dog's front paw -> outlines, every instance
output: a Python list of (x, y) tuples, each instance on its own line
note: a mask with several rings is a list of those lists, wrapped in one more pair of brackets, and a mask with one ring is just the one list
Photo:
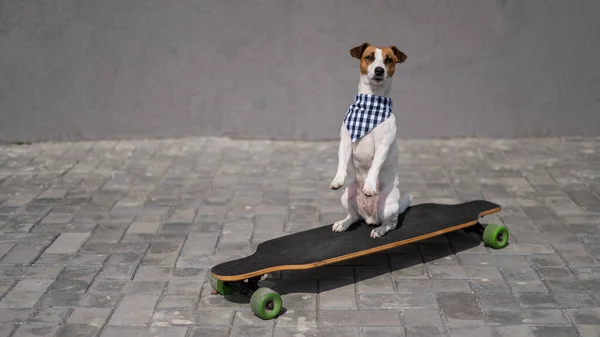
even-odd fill
[(345, 177), (336, 176), (332, 181), (330, 184), (330, 189), (335, 190), (336, 190), (340, 188), (344, 185)]
[(342, 232), (346, 230), (347, 230), (350, 225), (351, 224), (347, 222), (349, 221), (341, 220), (336, 222), (335, 222), (333, 226), (332, 227), (332, 231), (335, 232)]
[(377, 187), (375, 182), (370, 181), (366, 181), (363, 188), (363, 192), (365, 195), (370, 197), (376, 195), (377, 193)]
[(374, 239), (377, 238), (379, 238), (385, 235), (387, 231), (385, 228), (385, 226), (381, 226), (377, 228), (376, 228), (371, 231), (370, 237)]

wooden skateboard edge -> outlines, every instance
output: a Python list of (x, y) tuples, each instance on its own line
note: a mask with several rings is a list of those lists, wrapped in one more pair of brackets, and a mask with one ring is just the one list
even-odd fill
[(481, 217), (497, 213), (501, 211), (501, 207), (498, 207), (479, 214), (478, 219), (456, 226), (450, 227), (423, 235), (400, 241), (395, 242), (361, 251), (332, 258), (313, 263), (298, 265), (283, 265), (271, 267), (249, 273), (232, 276), (221, 276), (211, 271), (211, 275), (217, 279), (229, 282), (241, 281), (273, 272), (289, 270), (303, 270), (315, 268), (347, 260), (398, 247), (448, 233), (476, 225)]

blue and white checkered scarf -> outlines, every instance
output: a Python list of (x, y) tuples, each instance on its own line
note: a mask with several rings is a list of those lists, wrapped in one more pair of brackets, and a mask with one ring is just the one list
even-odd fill
[(354, 101), (349, 107), (346, 115), (344, 119), (344, 123), (350, 134), (352, 143), (367, 134), (393, 114), (392, 113), (392, 101), (389, 97), (366, 94), (357, 94)]

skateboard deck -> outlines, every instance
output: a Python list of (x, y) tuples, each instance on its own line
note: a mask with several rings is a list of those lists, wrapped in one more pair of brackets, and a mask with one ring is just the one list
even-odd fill
[(369, 226), (362, 222), (355, 223), (345, 232), (332, 232), (332, 224), (283, 236), (260, 243), (253, 255), (215, 265), (210, 272), (215, 279), (228, 282), (241, 281), (262, 276), (275, 271), (309, 269), (350, 259), (382, 251), (473, 226), (479, 225), (479, 218), (501, 211), (501, 206), (481, 199), (453, 205), (428, 203), (411, 206), (400, 216), (397, 227), (380, 238), (373, 239), (369, 235), (374, 226)]

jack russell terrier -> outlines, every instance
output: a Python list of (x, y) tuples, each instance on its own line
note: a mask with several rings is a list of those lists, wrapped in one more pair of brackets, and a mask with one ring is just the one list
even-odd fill
[(341, 198), (341, 204), (346, 209), (347, 217), (334, 223), (332, 230), (336, 232), (344, 232), (354, 223), (362, 219), (369, 225), (381, 225), (371, 231), (370, 238), (377, 238), (396, 228), (399, 214), (403, 213), (410, 205), (412, 201), (411, 194), (402, 198), (398, 187), (399, 181), (397, 173), (398, 157), (398, 147), (396, 139), (396, 120), (392, 113), (391, 86), (396, 64), (405, 62), (408, 57), (395, 46), (380, 48), (367, 43), (350, 49), (350, 55), (360, 60), (360, 79), (355, 100), (349, 107), (341, 127), (337, 172), (329, 187), (335, 191), (343, 186), (348, 175), (350, 180)]

